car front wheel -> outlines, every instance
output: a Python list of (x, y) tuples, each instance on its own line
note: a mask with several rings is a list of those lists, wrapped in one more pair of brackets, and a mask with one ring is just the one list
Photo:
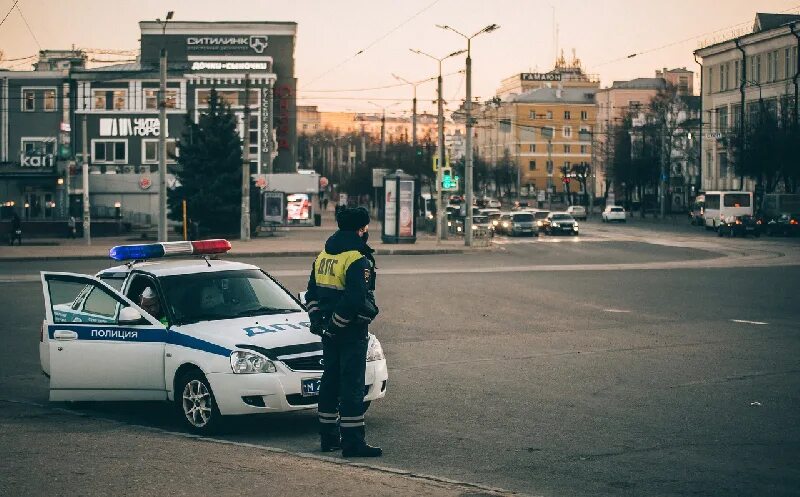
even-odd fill
[(208, 381), (203, 374), (198, 371), (191, 371), (182, 375), (177, 384), (175, 401), (186, 427), (191, 431), (198, 434), (206, 434), (213, 433), (221, 424), (221, 416), (212, 390)]

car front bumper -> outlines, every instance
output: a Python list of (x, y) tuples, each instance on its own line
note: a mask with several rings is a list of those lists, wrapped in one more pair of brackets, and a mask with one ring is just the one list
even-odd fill
[[(277, 373), (238, 374), (228, 373), (210, 373), (207, 377), (214, 394), (221, 415), (237, 415), (273, 412), (284, 412), (316, 408), (316, 396), (304, 397), (301, 392), (301, 383), (302, 379), (321, 378), (321, 371), (293, 371), (280, 365)], [(365, 402), (383, 398), (387, 392), (388, 372), (385, 360), (367, 362), (365, 378)]]

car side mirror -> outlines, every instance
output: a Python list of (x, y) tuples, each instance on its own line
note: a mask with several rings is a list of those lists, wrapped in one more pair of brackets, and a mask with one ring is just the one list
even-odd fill
[(137, 310), (132, 307), (125, 307), (120, 310), (120, 312), (118, 320), (118, 324), (123, 325), (131, 325), (138, 324), (142, 322), (143, 318), (142, 314)]

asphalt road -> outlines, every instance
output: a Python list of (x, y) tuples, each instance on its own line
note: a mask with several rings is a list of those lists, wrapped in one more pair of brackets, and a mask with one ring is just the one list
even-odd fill
[[(368, 438), (386, 449), (382, 465), (540, 495), (797, 495), (800, 491), (800, 335), (800, 307), (796, 306), (800, 283), (800, 265), (702, 268), (703, 263), (734, 247), (740, 254), (768, 250), (782, 255), (798, 253), (796, 240), (722, 242), (702, 231), (665, 230), (666, 234), (653, 236), (648, 227), (590, 225), (579, 239), (507, 240), (488, 253), (465, 255), (384, 257), (379, 260), (378, 300), (382, 313), (371, 330), (382, 340), (391, 372), (387, 399), (374, 403), (368, 414)], [(33, 275), (40, 269), (91, 272), (107, 265), (103, 260), (0, 264), (0, 279), (16, 275), (18, 282), (4, 284), (0, 296), (5, 344), (0, 350), (0, 398), (47, 403), (47, 382), (39, 373), (37, 341), (42, 314), (41, 290)], [(317, 450), (315, 412), (236, 419), (222, 437), (303, 452)], [(170, 409), (162, 404), (83, 404), (76, 408), (95, 416), (178, 430)], [(293, 291), (303, 290), (310, 261), (299, 258), (270, 258), (247, 261), (286, 275), (279, 278)], [(646, 265), (698, 260), (697, 268), (645, 269)], [(591, 264), (620, 264), (636, 262), (638, 269), (594, 270)], [(567, 270), (545, 271), (531, 266), (571, 265)], [(529, 268), (506, 272), (503, 267)]]

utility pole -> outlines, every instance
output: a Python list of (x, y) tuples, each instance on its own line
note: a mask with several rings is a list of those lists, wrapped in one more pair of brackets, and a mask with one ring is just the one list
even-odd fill
[(249, 74), (245, 74), (245, 81), (244, 85), (245, 91), (245, 97), (242, 136), (242, 187), (241, 210), (240, 240), (245, 241), (250, 241), (250, 158), (249, 154), (250, 142), (249, 134), (250, 122), (250, 108), (249, 104), (250, 92), (250, 83)]
[(165, 41), (165, 34), (167, 23), (173, 17), (173, 12), (169, 11), (164, 22), (160, 22), (162, 27), (162, 46), (160, 52), (160, 75), (159, 98), (159, 135), (158, 148), (159, 170), (159, 203), (158, 236), (159, 241), (168, 242), (167, 212), (166, 164), (166, 145), (167, 125), (166, 121), (167, 75), (167, 51)]
[(594, 138), (595, 137), (593, 130), (590, 134), (591, 141), (590, 144), (590, 166), (591, 192), (589, 194), (589, 213), (587, 214), (590, 218), (593, 215), (594, 201), (596, 193), (596, 185), (594, 153), (595, 143)]
[(83, 231), (85, 240), (87, 245), (91, 245), (90, 207), (89, 200), (89, 167), (87, 120), (87, 113), (82, 114), (82, 179), (83, 201)]
[(386, 113), (384, 108), (382, 113), (381, 122), (381, 165), (385, 167), (386, 144), (385, 135), (385, 131)]
[[(440, 242), (445, 236), (443, 232), (444, 228), (443, 214), (442, 209), (443, 204), (442, 193), (442, 171), (445, 166), (444, 129), (443, 100), (443, 80), (441, 72), (441, 62), (440, 60), (439, 74), (437, 81), (438, 91), (437, 95), (438, 113), (437, 123), (438, 135), (438, 144), (439, 166), (437, 170), (437, 242)], [(467, 209), (466, 218), (471, 220), (471, 210), (468, 203)]]

